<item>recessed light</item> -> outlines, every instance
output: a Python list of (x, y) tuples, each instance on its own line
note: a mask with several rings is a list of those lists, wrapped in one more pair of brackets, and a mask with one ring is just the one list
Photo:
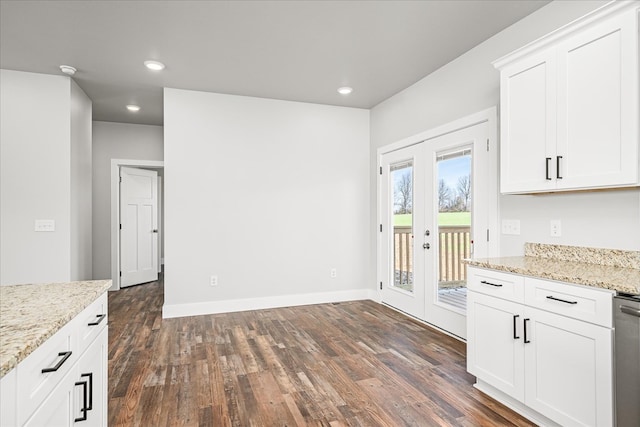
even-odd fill
[(162, 63), (157, 61), (151, 60), (146, 60), (148, 61), (144, 61), (144, 65), (149, 69), (155, 71), (160, 71), (164, 69), (165, 65)]
[(351, 93), (354, 90), (350, 87), (348, 87), (344, 86), (346, 87), (341, 87), (337, 90), (338, 92), (339, 93), (343, 95), (347, 95)]
[(66, 65), (60, 65), (60, 70), (64, 73), (70, 76), (73, 76), (77, 70), (74, 67)]
[(134, 112), (138, 112), (140, 110), (140, 106), (131, 104), (132, 105), (127, 105), (126, 107), (129, 111)]

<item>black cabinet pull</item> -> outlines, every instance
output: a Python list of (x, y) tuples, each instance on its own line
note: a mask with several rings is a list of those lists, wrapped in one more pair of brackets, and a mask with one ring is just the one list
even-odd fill
[(88, 403), (87, 410), (92, 410), (92, 399), (93, 391), (92, 393), (93, 387), (93, 379), (92, 381), (93, 374), (91, 373), (84, 373), (86, 374), (81, 374), (81, 378), (88, 377)]
[(496, 284), (489, 282), (483, 280), (479, 283), (484, 284), (496, 287), (501, 287), (504, 285), (500, 284)]
[(551, 180), (551, 178), (549, 174), (549, 163), (551, 160), (551, 158), (550, 157), (546, 157), (545, 162), (546, 172), (545, 174), (546, 180)]
[(73, 351), (65, 351), (67, 352), (62, 352), (58, 353), (58, 356), (64, 356), (60, 360), (54, 367), (42, 369), (41, 373), (48, 373), (57, 371), (66, 361), (71, 355)]
[(559, 179), (563, 179), (563, 178), (560, 174), (560, 160), (564, 157), (562, 156), (556, 156), (556, 173), (557, 171), (556, 178)]
[(519, 315), (513, 315), (513, 338), (516, 339), (520, 339), (519, 335), (518, 337), (517, 334), (517, 318), (519, 318)]
[(555, 296), (548, 296), (545, 298), (552, 300), (561, 302), (569, 304), (577, 304), (577, 301), (570, 301), (554, 297)]
[(531, 321), (530, 320), (529, 318), (525, 318), (523, 323), (524, 335), (524, 344), (532, 342), (527, 338), (527, 322)]
[(106, 317), (106, 314), (99, 314), (101, 315), (96, 315), (96, 318), (98, 318), (98, 320), (94, 322), (89, 323), (86, 325), (91, 326), (95, 326), (102, 322)]
[(74, 419), (74, 422), (84, 421), (87, 420), (87, 410), (88, 412), (87, 405), (87, 382), (85, 381), (81, 381), (74, 384), (77, 386), (82, 386), (83, 388), (83, 405), (80, 411), (82, 414), (82, 416)]

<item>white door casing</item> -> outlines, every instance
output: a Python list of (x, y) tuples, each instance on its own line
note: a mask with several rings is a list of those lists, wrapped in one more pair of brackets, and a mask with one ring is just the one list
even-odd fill
[(123, 287), (158, 280), (158, 198), (157, 171), (120, 167), (120, 255), (120, 286)]

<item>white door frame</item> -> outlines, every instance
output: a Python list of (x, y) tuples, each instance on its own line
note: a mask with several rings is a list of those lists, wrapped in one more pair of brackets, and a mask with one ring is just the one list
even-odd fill
[(111, 159), (111, 253), (111, 271), (112, 285), (109, 290), (120, 290), (120, 255), (119, 250), (120, 246), (119, 223), (120, 197), (119, 184), (119, 171), (121, 166), (134, 167), (141, 167), (164, 168), (164, 161), (146, 160), (120, 159)]
[[(494, 107), (466, 116), (448, 123), (390, 144), (377, 149), (377, 166), (376, 170), (377, 180), (377, 220), (376, 229), (382, 222), (381, 201), (381, 179), (378, 171), (381, 167), (381, 161), (382, 155), (413, 145), (421, 143), (451, 133), (483, 123), (488, 123), (489, 146), (493, 152), (490, 160), (488, 181), (495, 190), (486, 195), (487, 205), (495, 209), (495, 214), (489, 217), (487, 225), (491, 237), (488, 242), (486, 256), (491, 258), (499, 255), (499, 238), (498, 217), (499, 213), (498, 160), (499, 145), (498, 140), (498, 124), (497, 107)], [(380, 232), (376, 232), (377, 285), (383, 280), (383, 265), (388, 261), (381, 259), (382, 237)], [(379, 286), (376, 286), (376, 298), (378, 302), (382, 302), (382, 292)], [(460, 338), (445, 331), (444, 332), (456, 338)], [(440, 329), (430, 324), (435, 328)]]

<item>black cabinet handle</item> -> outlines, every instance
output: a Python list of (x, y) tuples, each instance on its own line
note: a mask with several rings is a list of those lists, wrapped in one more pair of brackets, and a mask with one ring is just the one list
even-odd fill
[(92, 393), (93, 387), (93, 379), (92, 381), (93, 374), (91, 373), (84, 373), (86, 374), (81, 374), (81, 378), (88, 377), (88, 403), (87, 410), (92, 410), (92, 399), (93, 391)]
[(559, 179), (563, 179), (563, 178), (560, 174), (560, 160), (564, 157), (562, 156), (556, 156), (556, 173), (557, 171), (556, 178)]
[(516, 339), (520, 339), (519, 335), (518, 337), (517, 335), (517, 331), (516, 327), (517, 323), (517, 318), (519, 318), (519, 315), (513, 315), (513, 338)]
[(545, 162), (546, 171), (545, 176), (546, 180), (551, 180), (551, 178), (549, 174), (549, 163), (551, 160), (551, 158), (550, 157), (546, 157)]
[(82, 412), (82, 416), (74, 419), (74, 422), (84, 421), (87, 420), (87, 410), (88, 412), (87, 405), (87, 382), (85, 381), (81, 381), (74, 384), (77, 386), (83, 386), (83, 405), (81, 409), (80, 408), (80, 412)]
[(531, 321), (530, 320), (529, 318), (525, 318), (523, 324), (524, 328), (524, 344), (532, 342), (527, 338), (527, 322)]
[(97, 325), (103, 321), (106, 317), (106, 314), (99, 314), (101, 315), (96, 315), (96, 318), (98, 318), (98, 320), (94, 322), (89, 323), (86, 325), (90, 326), (94, 326)]
[(570, 301), (554, 297), (555, 296), (548, 296), (545, 298), (552, 300), (561, 302), (569, 304), (577, 304), (577, 301)]
[(500, 284), (496, 284), (489, 282), (483, 280), (479, 283), (484, 284), (496, 287), (501, 287), (504, 285)]
[(58, 353), (58, 356), (64, 356), (60, 360), (54, 367), (42, 369), (41, 373), (48, 373), (57, 371), (66, 361), (71, 355), (73, 351), (65, 351), (67, 352), (62, 352)]

